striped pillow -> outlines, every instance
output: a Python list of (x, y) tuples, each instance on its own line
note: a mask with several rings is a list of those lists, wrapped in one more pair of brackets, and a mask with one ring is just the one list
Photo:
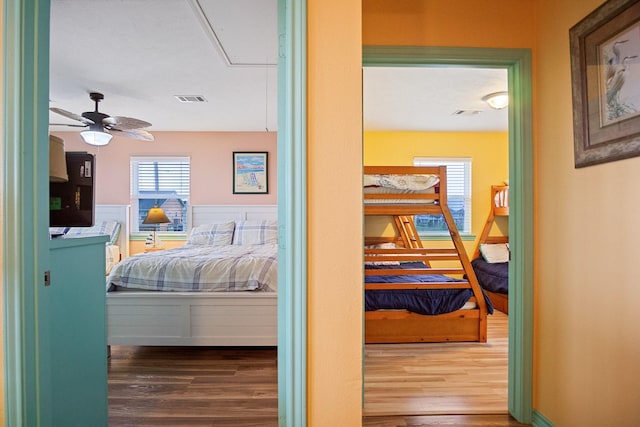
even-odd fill
[(217, 246), (230, 245), (232, 242), (235, 223), (231, 220), (231, 222), (206, 224), (196, 227), (192, 230), (186, 243), (188, 245), (202, 245)]
[(70, 238), (85, 237), (99, 235), (108, 235), (109, 237), (107, 244), (116, 244), (121, 226), (119, 222), (115, 221), (103, 221), (91, 227), (72, 227), (66, 232), (65, 237)]
[(233, 237), (233, 245), (251, 245), (270, 244), (277, 243), (277, 234), (278, 232), (277, 221), (273, 220), (248, 220), (244, 221), (238, 221), (237, 220)]

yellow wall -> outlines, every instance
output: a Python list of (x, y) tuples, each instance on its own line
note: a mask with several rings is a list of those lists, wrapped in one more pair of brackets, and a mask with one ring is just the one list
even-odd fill
[(538, 65), (535, 96), (537, 100), (535, 131), (536, 135), (535, 262), (535, 407), (557, 426), (640, 426), (640, 385), (640, 365), (637, 360), (640, 353), (640, 310), (636, 307), (640, 297), (640, 288), (635, 268), (638, 263), (637, 243), (640, 236), (640, 157), (578, 169), (574, 169), (569, 37), (568, 29), (601, 4), (600, 0), (569, 1), (539, 0)]
[[(464, 242), (468, 255), (472, 255), (477, 243), (477, 239), (484, 226), (490, 207), (490, 185), (502, 184), (508, 177), (508, 134), (499, 132), (483, 132), (479, 133), (463, 132), (364, 132), (364, 165), (413, 165), (414, 157), (464, 157), (472, 159), (472, 234), (476, 235), (476, 240), (468, 240)], [(502, 218), (498, 218), (497, 224), (491, 235), (507, 234), (508, 223)], [(364, 236), (375, 236), (375, 228), (369, 228), (371, 221), (367, 218), (365, 222)], [(439, 244), (430, 243), (429, 248)]]

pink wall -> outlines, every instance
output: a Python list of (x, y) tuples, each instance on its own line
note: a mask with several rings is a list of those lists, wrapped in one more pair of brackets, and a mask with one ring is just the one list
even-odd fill
[[(90, 146), (83, 142), (77, 132), (51, 132), (63, 139), (65, 144), (65, 151), (86, 151), (96, 156), (96, 204), (130, 204), (130, 157), (159, 155), (174, 156), (189, 156), (191, 160), (191, 205), (212, 204), (277, 204), (277, 133), (273, 132), (153, 132), (155, 142), (141, 141), (115, 136), (107, 146), (99, 147)], [(233, 151), (267, 151), (269, 156), (268, 161), (268, 194), (264, 195), (232, 194), (232, 155)]]

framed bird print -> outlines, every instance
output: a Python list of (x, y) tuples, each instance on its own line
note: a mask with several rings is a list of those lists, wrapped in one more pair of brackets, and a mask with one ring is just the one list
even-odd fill
[(640, 0), (608, 0), (571, 28), (569, 32), (570, 42), (574, 140), (574, 161), (577, 168), (633, 157), (640, 156)]

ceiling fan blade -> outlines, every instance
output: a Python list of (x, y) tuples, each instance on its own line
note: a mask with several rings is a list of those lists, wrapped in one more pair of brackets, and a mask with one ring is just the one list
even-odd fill
[(103, 119), (103, 124), (110, 129), (123, 130), (128, 130), (139, 129), (151, 126), (151, 123), (141, 120), (133, 118), (120, 116), (112, 116)]
[(81, 124), (77, 124), (59, 123), (49, 123), (50, 126), (60, 126), (77, 127), (84, 128), (88, 126), (89, 125)]
[(95, 123), (91, 120), (82, 116), (59, 108), (53, 107), (49, 110), (63, 116), (83, 123), (86, 125), (94, 124)]
[(135, 139), (147, 141), (154, 141), (154, 138), (152, 134), (146, 130), (138, 129), (122, 130), (113, 128), (108, 130), (116, 135), (130, 138)]

